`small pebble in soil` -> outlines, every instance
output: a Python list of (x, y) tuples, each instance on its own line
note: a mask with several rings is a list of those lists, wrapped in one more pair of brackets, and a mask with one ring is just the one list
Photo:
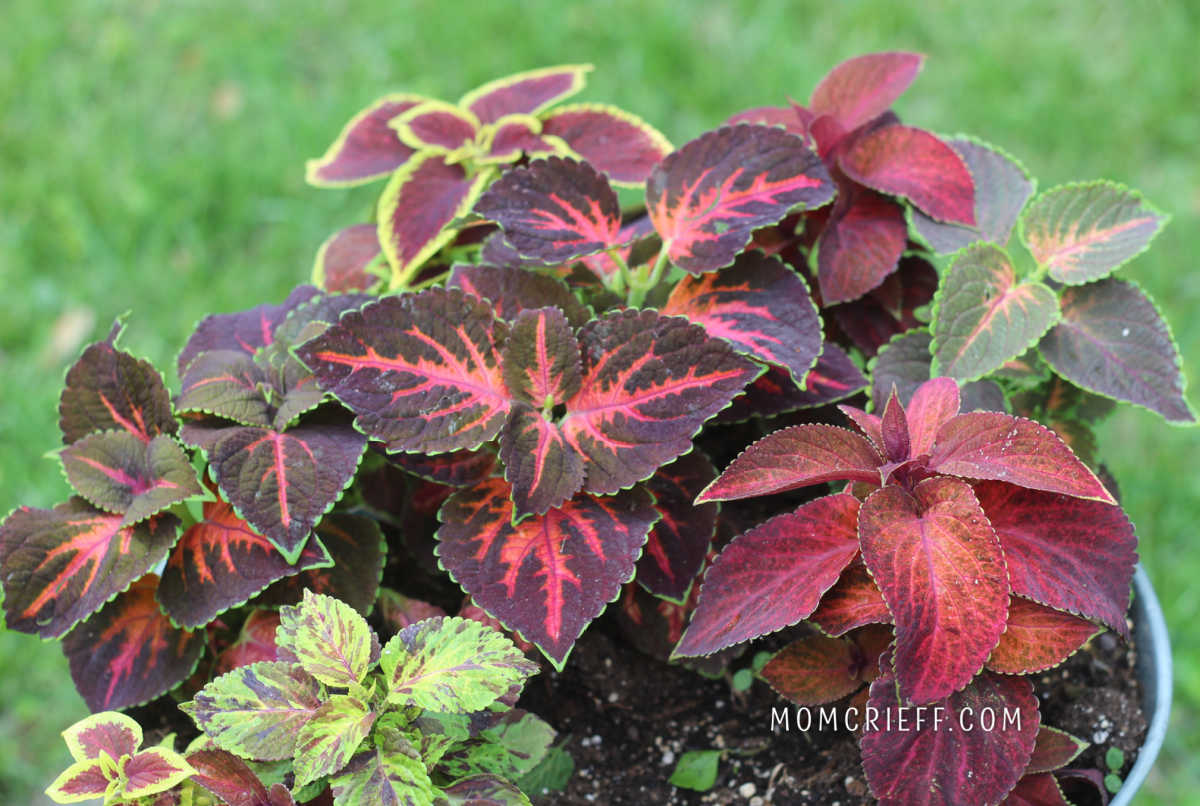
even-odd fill
[(739, 794), (743, 797), (748, 799), (754, 796), (757, 792), (757, 788), (754, 783), (748, 782), (741, 785), (738, 789)]

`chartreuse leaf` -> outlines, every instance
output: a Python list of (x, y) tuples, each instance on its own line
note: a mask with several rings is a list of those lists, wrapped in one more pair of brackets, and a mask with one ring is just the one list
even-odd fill
[(116, 711), (106, 711), (85, 717), (61, 733), (73, 758), (77, 761), (98, 760), (103, 752), (113, 759), (136, 752), (143, 742), (143, 732), (140, 724), (131, 717)]
[(910, 85), (920, 71), (924, 60), (924, 55), (908, 52), (882, 52), (867, 54), (844, 61), (832, 69), (815, 87), (810, 100), (811, 111), (817, 115), (833, 115), (846, 130), (854, 129), (884, 113)]
[(885, 672), (871, 685), (868, 706), (878, 714), (873, 726), (863, 732), (860, 744), (868, 784), (882, 806), (909, 806), (913, 804), (998, 803), (1019, 781), (1033, 752), (1040, 719), (1032, 684), (1027, 678), (982, 673), (957, 692), (924, 709), (910, 707), (897, 690), (889, 659), (880, 662)]
[(364, 618), (347, 604), (333, 597), (305, 590), (303, 600), (299, 605), (285, 607), (280, 610), (280, 626), (276, 636), (277, 646), (290, 651), (305, 671), (326, 685), (345, 688), (360, 684), (373, 662), (372, 653), (374, 634)]
[(354, 755), (342, 770), (329, 780), (335, 804), (339, 806), (434, 806), (435, 788), (417, 749), (393, 726), (380, 726), (367, 747)]
[(62, 773), (44, 792), (56, 803), (74, 803), (108, 797), (110, 793), (115, 793), (120, 782), (116, 761), (107, 755), (96, 759), (88, 759), (75, 762)]
[(606, 175), (614, 184), (630, 187), (642, 186), (654, 167), (672, 151), (672, 146), (662, 134), (639, 117), (616, 107), (602, 104), (574, 104), (557, 108), (542, 116), (542, 135), (563, 141), (572, 153)]
[(707, 132), (664, 159), (651, 173), (647, 181), (646, 200), (648, 212), (672, 262), (694, 275), (728, 266), (750, 241), (752, 230), (776, 223), (794, 209), (813, 209), (832, 201), (835, 188), (820, 158), (798, 137), (775, 127), (739, 124)]
[(1021, 220), (1021, 236), (1035, 258), (1054, 280), (1071, 285), (1079, 285), (1103, 278), (1146, 249), (1168, 218), (1154, 209), (1137, 193), (1114, 183), (1099, 181), (1062, 186), (1045, 192), (1031, 203)]
[(219, 747), (247, 758), (270, 760), (286, 759), (294, 757), (299, 731), (322, 705), (320, 683), (296, 664), (285, 662), (260, 662), (238, 668), (212, 680), (191, 701), (180, 706), (212, 740)]
[(515, 687), (519, 688), (527, 678), (538, 671), (538, 665), (528, 661), (510, 640), (500, 633), (469, 618), (426, 619), (409, 626), (392, 638), (384, 647), (380, 663), (388, 685), (388, 702), (401, 705), (413, 705), (434, 711), (465, 713), (482, 710)]
[(972, 380), (997, 369), (1035, 344), (1059, 319), (1059, 305), (1055, 294), (1046, 284), (1030, 281), (1019, 283), (1007, 254), (996, 245), (981, 243), (967, 247), (955, 258), (935, 296), (932, 351), (934, 358), (932, 374), (949, 376), (961, 381)]
[(692, 750), (684, 753), (677, 762), (669, 781), (673, 786), (702, 792), (710, 790), (716, 782), (722, 750)]
[(1062, 321), (1046, 334), (1039, 345), (1041, 354), (1056, 372), (1080, 387), (1097, 393), (1143, 406), (1159, 413), (1170, 422), (1193, 424), (1197, 419), (1184, 395), (1184, 383), (1178, 351), (1167, 325), (1153, 303), (1137, 285), (1128, 282), (1110, 278), (1095, 283), (1065, 289), (1061, 295)]
[(345, 767), (371, 729), (376, 717), (369, 706), (356, 696), (336, 694), (330, 696), (299, 729), (296, 739), (295, 760), (295, 787), (304, 786), (324, 776), (333, 775)]
[(956, 479), (939, 476), (919, 483), (912, 492), (894, 484), (875, 491), (863, 503), (858, 523), (863, 559), (894, 616), (896, 628), (895, 664), (899, 695), (906, 701), (921, 704), (939, 700), (962, 688), (979, 672), (1003, 633), (1010, 591), (1003, 550), (969, 485)]
[(322, 157), (307, 161), (306, 177), (309, 184), (322, 187), (352, 186), (387, 176), (411, 157), (414, 152), (400, 141), (396, 132), (388, 123), (409, 109), (427, 100), (421, 96), (406, 94), (390, 94), (375, 101), (352, 118)]
[(782, 629), (809, 616), (858, 551), (857, 522), (860, 502), (851, 495), (839, 494), (816, 499), (791, 512), (776, 516), (733, 540), (720, 554), (706, 573), (695, 612), (672, 656), (709, 655), (721, 649)]
[(987, 668), (1006, 674), (1029, 674), (1058, 666), (1081, 647), (1087, 640), (1099, 632), (1099, 628), (1090, 622), (1072, 614), (1056, 610), (1020, 597), (1013, 597), (1010, 603), (1007, 625), (999, 643), (987, 661)]
[(153, 747), (141, 751), (130, 757), (121, 759), (121, 776), (124, 781), (123, 796), (131, 799), (149, 796), (170, 789), (196, 772), (183, 756), (165, 747)]

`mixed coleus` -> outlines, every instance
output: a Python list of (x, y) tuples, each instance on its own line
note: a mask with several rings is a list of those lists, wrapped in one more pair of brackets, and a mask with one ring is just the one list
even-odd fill
[[(1069, 185), (1033, 197), (1034, 181), (999, 148), (903, 125), (890, 107), (920, 71), (919, 55), (883, 52), (849, 60), (820, 81), (807, 106), (757, 107), (673, 150), (651, 126), (610, 106), (552, 106), (581, 88), (585, 66), (533, 70), (483, 86), (453, 105), (417, 96), (387, 95), (355, 118), (308, 174), (315, 185), (348, 185), (390, 176), (373, 223), (345, 228), (320, 247), (313, 286), (300, 286), (284, 302), (202, 320), (177, 360), (180, 391), (172, 397), (155, 368), (116, 347), (119, 325), (71, 368), (60, 405), (64, 469), (78, 496), (50, 511), (20, 507), (0, 524), (0, 562), (8, 626), (63, 641), (77, 685), (93, 710), (130, 708), (187, 683), (193, 714), (220, 749), (213, 768), (248, 781), (232, 753), (269, 759), (224, 733), (221, 698), (269, 689), (296, 702), (291, 740), (333, 698), (345, 708), (312, 723), (313, 755), (294, 744), (268, 752), (296, 760), (291, 791), (253, 786), (230, 802), (281, 805), (294, 796), (352, 798), (356, 752), (400, 764), (410, 711), (382, 712), (389, 691), (371, 650), (350, 679), (326, 680), (277, 640), (306, 606), (345, 626), (371, 613), (402, 636), (445, 611), (418, 599), (468, 595), (460, 615), (502, 627), (560, 668), (583, 631), (615, 600), (616, 620), (645, 651), (713, 673), (748, 641), (804, 621), (808, 631), (761, 670), (773, 687), (799, 703), (858, 699), (878, 710), (1003, 704), (1023, 716), (1023, 729), (1003, 735), (863, 734), (862, 747), (871, 790), (886, 803), (972, 802), (1052, 803), (1059, 758), (1038, 759), (1044, 735), (1025, 675), (1057, 665), (1104, 626), (1122, 634), (1137, 539), (1099, 475), (1093, 427), (1119, 399), (1149, 407), (1173, 422), (1193, 422), (1171, 334), (1144, 292), (1110, 274), (1146, 248), (1165, 220), (1135, 193), (1108, 183)], [(425, 778), (450, 794), (454, 775), (427, 759)], [(643, 205), (623, 210), (614, 184), (643, 188)], [(348, 728), (344, 743), (316, 733), (326, 723)], [(1028, 254), (1008, 250), (1014, 228)], [(831, 495), (802, 491), (834, 482)]]

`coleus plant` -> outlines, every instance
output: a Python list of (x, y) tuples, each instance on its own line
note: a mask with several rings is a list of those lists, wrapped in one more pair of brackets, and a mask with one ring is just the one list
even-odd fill
[[(380, 715), (363, 683), (325, 683), (273, 640), (309, 588), (404, 631), (435, 610), (380, 591), (381, 576), (408, 597), (447, 591), (446, 574), (469, 599), (460, 613), (502, 626), (557, 667), (610, 601), (638, 647), (713, 673), (748, 641), (805, 620), (811, 630), (762, 669), (763, 677), (798, 703), (858, 698), (875, 708), (1011, 706), (1025, 721), (1007, 737), (863, 734), (867, 781), (884, 803), (1053, 803), (1055, 763), (1036, 759), (1041, 727), (1025, 675), (1058, 664), (1103, 626), (1123, 634), (1136, 537), (1100, 474), (1093, 425), (1121, 398), (1191, 423), (1177, 353), (1164, 321), (1138, 287), (1108, 275), (1147, 246), (1165, 219), (1133, 192), (1104, 182), (1063, 187), (1033, 199), (1034, 181), (1003, 151), (971, 138), (945, 138), (902, 124), (890, 107), (919, 73), (920, 55), (884, 53), (848, 60), (819, 82), (807, 106), (753, 108), (674, 150), (645, 122), (608, 106), (551, 106), (581, 88), (584, 66), (527, 72), (483, 86), (453, 105), (416, 96), (388, 95), (356, 117), (308, 174), (314, 184), (345, 185), (390, 177), (373, 223), (341, 230), (320, 248), (313, 286), (300, 286), (282, 303), (204, 319), (179, 355), (174, 397), (154, 368), (117, 347), (118, 326), (71, 368), (60, 406), (64, 469), (78, 496), (50, 511), (20, 507), (0, 525), (0, 562), (9, 627), (63, 639), (77, 685), (93, 710), (135, 707), (186, 683), (177, 699), (268, 669), (312, 677), (308, 690), (363, 703), (375, 732), (410, 714)], [(305, 756), (298, 798), (345, 774)], [(623, 210), (614, 184), (642, 189), (643, 204)], [(1030, 254), (1008, 251), (1014, 228)], [(831, 495), (804, 489), (835, 482)]]

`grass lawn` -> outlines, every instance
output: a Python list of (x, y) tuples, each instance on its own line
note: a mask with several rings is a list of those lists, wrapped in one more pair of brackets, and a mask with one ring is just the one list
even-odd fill
[[(945, 134), (972, 133), (1020, 157), (1045, 188), (1070, 180), (1108, 177), (1136, 188), (1175, 218), (1153, 249), (1122, 273), (1142, 284), (1172, 320), (1190, 378), (1200, 377), (1200, 84), (1193, 51), (1200, 38), (1200, 6), (1186, 2), (1014, 2), (995, 4), (856, 2), (656, 2), (621, 0), (579, 4), (534, 0), (443, 6), (439, 3), (300, 2), (8, 0), (0, 33), (0, 455), (0, 515), (20, 504), (50, 506), (68, 496), (57, 462), (42, 456), (57, 445), (56, 402), (62, 375), (83, 344), (104, 334), (118, 314), (132, 309), (123, 345), (165, 367), (201, 315), (282, 299), (293, 285), (308, 278), (315, 249), (332, 230), (366, 218), (378, 186), (349, 191), (312, 190), (303, 181), (304, 159), (319, 155), (354, 112), (386, 91), (407, 90), (451, 99), (482, 82), (518, 70), (566, 62), (596, 64), (583, 99), (613, 103), (637, 112), (680, 144), (744, 107), (806, 99), (815, 81), (841, 59), (869, 50), (910, 49), (928, 53), (925, 72), (897, 107), (907, 121)], [(1142, 537), (1142, 558), (1163, 599), (1175, 642), (1177, 681), (1174, 728), (1141, 804), (1190, 803), (1200, 785), (1200, 552), (1192, 535), (1200, 508), (1200, 431), (1170, 428), (1154, 415), (1125, 408), (1105, 428), (1107, 458)], [(32, 803), (69, 759), (56, 733), (84, 713), (56, 644), (0, 632), (0, 803)]]

